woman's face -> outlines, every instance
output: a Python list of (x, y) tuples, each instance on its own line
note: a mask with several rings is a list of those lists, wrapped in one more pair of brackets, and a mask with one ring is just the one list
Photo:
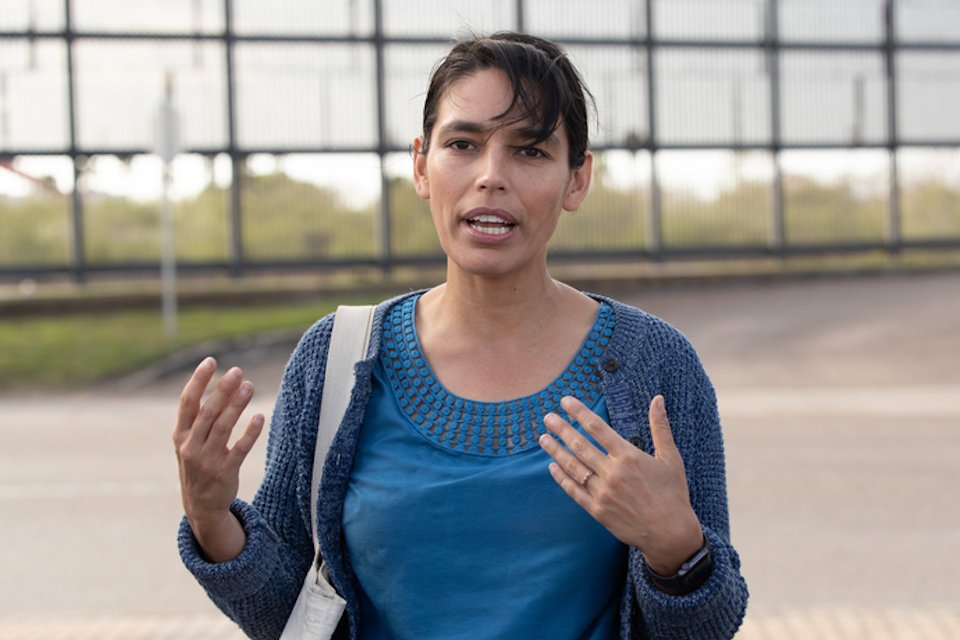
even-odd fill
[(450, 261), (465, 272), (478, 275), (503, 276), (546, 267), (546, 245), (553, 233), (562, 210), (576, 210), (589, 190), (592, 159), (589, 154), (581, 167), (570, 169), (568, 162), (568, 140), (563, 124), (543, 143), (533, 144), (529, 129), (532, 123), (523, 121), (502, 126), (503, 120), (494, 119), (506, 110), (512, 101), (512, 88), (502, 71), (490, 69), (474, 73), (453, 83), (441, 100), (427, 153), (422, 153), (422, 139), (414, 141), (414, 180), (417, 193), (421, 198), (430, 200), (433, 219), (441, 245)]

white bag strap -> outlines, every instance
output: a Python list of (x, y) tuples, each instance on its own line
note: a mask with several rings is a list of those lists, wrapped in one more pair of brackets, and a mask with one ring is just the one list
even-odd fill
[(315, 552), (315, 561), (319, 560), (319, 549), (317, 511), (318, 494), (325, 459), (333, 439), (343, 419), (348, 406), (355, 379), (354, 365), (365, 357), (368, 349), (375, 307), (370, 305), (362, 306), (341, 305), (337, 309), (328, 350), (311, 483), (311, 529)]

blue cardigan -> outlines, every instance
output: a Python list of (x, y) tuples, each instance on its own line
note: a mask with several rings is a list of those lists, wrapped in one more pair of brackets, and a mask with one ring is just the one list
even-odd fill
[[(616, 331), (599, 362), (611, 424), (624, 438), (653, 453), (647, 409), (654, 395), (663, 393), (674, 437), (685, 463), (691, 501), (712, 548), (714, 566), (712, 575), (697, 591), (681, 597), (661, 593), (649, 582), (641, 552), (631, 547), (621, 609), (620, 638), (710, 640), (731, 639), (743, 620), (748, 596), (738, 555), (730, 543), (723, 444), (714, 391), (694, 349), (681, 333), (661, 320), (617, 301), (593, 296), (609, 303), (617, 315)], [(304, 335), (286, 366), (270, 428), (265, 475), (251, 505), (237, 499), (231, 507), (245, 529), (248, 542), (238, 558), (219, 564), (206, 562), (185, 518), (181, 522), (178, 540), (181, 558), (215, 604), (253, 639), (276, 639), (280, 635), (313, 557), (309, 509), (311, 472), (332, 314), (315, 323)], [(379, 349), (381, 325), (385, 310), (402, 297), (382, 303), (376, 311), (368, 357), (356, 365), (357, 380), (346, 414), (325, 462), (318, 505), (320, 548), (336, 590), (348, 601), (336, 638), (358, 638), (360, 624), (358, 587), (343, 545), (342, 509)]]

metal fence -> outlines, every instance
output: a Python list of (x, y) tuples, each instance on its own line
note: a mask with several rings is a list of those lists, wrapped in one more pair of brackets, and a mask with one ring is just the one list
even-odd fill
[[(0, 190), (1, 275), (69, 274), (80, 280), (93, 273), (156, 270), (159, 232), (154, 233), (160, 172), (151, 127), (167, 76), (173, 78), (181, 121), (182, 153), (173, 164), (174, 180), (198, 185), (177, 201), (178, 262), (185, 271), (225, 270), (238, 275), (252, 270), (366, 264), (384, 268), (439, 260), (439, 248), (427, 239), (429, 222), (410, 195), (408, 145), (417, 132), (429, 72), (457, 34), (513, 29), (550, 37), (567, 47), (597, 98), (598, 114), (592, 145), (599, 163), (596, 193), (582, 212), (565, 221), (551, 253), (555, 259), (669, 259), (722, 256), (784, 256), (816, 252), (960, 248), (960, 3), (950, 0), (491, 0), (5, 0), (0, 19), (0, 177), (25, 181), (25, 194), (50, 193), (58, 213), (29, 213), (23, 203), (32, 196)], [(45, 254), (15, 233), (53, 236), (56, 249)], [(134, 193), (139, 182), (147, 182), (146, 195)]]

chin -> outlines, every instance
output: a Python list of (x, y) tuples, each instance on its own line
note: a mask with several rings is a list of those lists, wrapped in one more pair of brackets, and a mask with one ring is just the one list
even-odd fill
[(508, 275), (513, 271), (508, 265), (501, 263), (498, 264), (496, 260), (492, 261), (487, 260), (481, 261), (464, 261), (450, 260), (452, 266), (460, 272), (474, 276), (487, 277), (500, 277)]
[(501, 278), (527, 271), (530, 267), (529, 263), (519, 264), (514, 260), (505, 255), (489, 252), (488, 255), (479, 256), (475, 255), (463, 256), (452, 258), (448, 255), (449, 266), (463, 273), (478, 277)]

